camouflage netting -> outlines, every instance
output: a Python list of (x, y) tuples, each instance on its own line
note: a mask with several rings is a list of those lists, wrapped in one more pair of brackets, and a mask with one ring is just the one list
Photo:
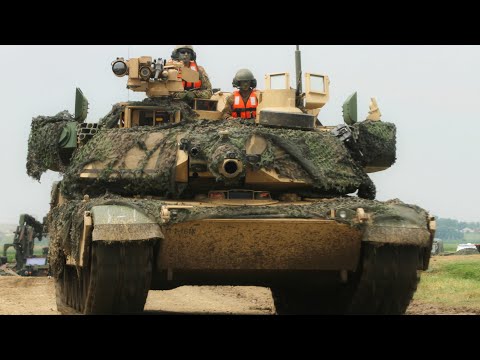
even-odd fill
[[(192, 121), (160, 127), (139, 127), (131, 129), (103, 129), (84, 146), (78, 149), (72, 159), (72, 164), (66, 171), (62, 190), (68, 197), (79, 198), (85, 193), (94, 194), (109, 191), (124, 194), (146, 194), (162, 196), (179, 195), (183, 189), (176, 187), (174, 180), (174, 166), (176, 159), (177, 135), (183, 135), (186, 146), (190, 149), (195, 148), (197, 153), (195, 158), (207, 162), (209, 171), (216, 177), (217, 182), (230, 183), (219, 171), (219, 166), (229, 154), (254, 168), (275, 169), (281, 176), (301, 180), (311, 184), (317, 192), (343, 194), (355, 192), (359, 187), (364, 189), (365, 197), (374, 198), (375, 190), (373, 184), (358, 163), (354, 161), (349, 151), (339, 139), (327, 132), (305, 131), (254, 126), (241, 120), (216, 122), (206, 121)], [(254, 134), (259, 135), (267, 140), (267, 148), (260, 157), (253, 160), (247, 157), (245, 151), (245, 143)], [(79, 176), (84, 166), (95, 162), (101, 162), (105, 164), (97, 180), (93, 184), (79, 181)], [(140, 149), (144, 154), (136, 169), (125, 169), (124, 164), (127, 152), (134, 148)], [(162, 152), (156, 164), (154, 173), (145, 173), (145, 166), (158, 148)], [(147, 135), (158, 132), (165, 136), (149, 149), (145, 144)]]
[(394, 124), (380, 121), (370, 121), (368, 120), (360, 123), (356, 123), (353, 127), (357, 132), (356, 147), (363, 155), (360, 160), (363, 166), (371, 166), (388, 167), (394, 164), (396, 160), (396, 127)]
[[(167, 98), (147, 98), (142, 101), (134, 102), (128, 102), (128, 106), (158, 106), (166, 108), (171, 112), (180, 111), (182, 119), (194, 119), (199, 116), (183, 101), (174, 100)], [(116, 104), (109, 113), (103, 118), (99, 120), (99, 126), (110, 129), (117, 127), (119, 123), (121, 113), (124, 107), (120, 104)]]
[[(58, 143), (62, 132), (67, 123), (75, 121), (74, 116), (67, 111), (63, 111), (54, 116), (39, 116), (32, 119), (30, 136), (28, 144), (27, 167), (27, 174), (36, 180), (40, 180), (42, 174), (47, 170), (58, 171), (63, 173), (68, 168), (63, 164), (69, 159), (62, 159), (62, 150)], [(198, 115), (187, 105), (181, 101), (173, 101), (170, 99), (147, 99), (143, 101), (127, 103), (133, 106), (162, 106), (169, 109), (172, 113), (179, 110), (183, 119), (195, 119)], [(99, 126), (108, 129), (117, 127), (119, 123), (121, 113), (124, 107), (117, 103), (108, 114), (99, 121)], [(72, 155), (69, 152), (68, 156)]]
[[(288, 205), (262, 206), (230, 206), (200, 207), (172, 210), (172, 216), (168, 225), (196, 220), (222, 218), (255, 218), (268, 217), (293, 218), (328, 218), (331, 209), (351, 209), (353, 215), (358, 207), (364, 208), (366, 212), (373, 214), (373, 220), (375, 224), (375, 214), (395, 216), (396, 212), (392, 205), (402, 204), (414, 209), (420, 219), (424, 219), (426, 224), (427, 214), (424, 210), (414, 205), (407, 205), (398, 200), (394, 200), (387, 202), (381, 202), (353, 197), (344, 197), (303, 205)], [(73, 200), (52, 210), (49, 214), (49, 226), (50, 248), (49, 252), (51, 271), (57, 277), (63, 266), (66, 256), (71, 256), (78, 260), (80, 239), (83, 227), (83, 219), (84, 211), (90, 211), (94, 206), (103, 205), (122, 205), (137, 209), (159, 224), (164, 223), (160, 217), (160, 211), (165, 202), (157, 200), (123, 198), (118, 196), (111, 195), (86, 201)], [(348, 217), (344, 220), (336, 220), (352, 226), (364, 226), (354, 222), (353, 218)]]
[(73, 116), (67, 111), (63, 111), (54, 116), (39, 116), (32, 119), (31, 130), (28, 143), (27, 166), (27, 174), (36, 180), (40, 180), (41, 175), (48, 169), (62, 172), (66, 169), (62, 161), (58, 142), (63, 129), (68, 122), (75, 121)]
[[(172, 183), (172, 175), (176, 158), (176, 136), (181, 130), (182, 123), (157, 128), (141, 127), (130, 129), (103, 129), (85, 145), (77, 150), (70, 166), (65, 173), (64, 181), (62, 183), (62, 192), (69, 197), (81, 197), (83, 193), (93, 194), (110, 190), (129, 194), (145, 194), (154, 193), (160, 195), (166, 195), (176, 187)], [(97, 161), (106, 162), (105, 168), (98, 174), (98, 179), (92, 184), (87, 184), (79, 180), (79, 175), (85, 166)], [(140, 149), (144, 152), (144, 157), (139, 163), (138, 168), (133, 170), (123, 170), (126, 153), (134, 147)], [(143, 170), (154, 152), (159, 149), (162, 155), (157, 161), (155, 174), (145, 174)], [(160, 132), (165, 135), (151, 148), (147, 148), (145, 140), (149, 134)], [(116, 164), (120, 166), (118, 171), (113, 169)]]
[[(161, 106), (172, 112), (180, 111), (185, 122), (161, 127), (139, 127), (131, 129), (119, 129), (118, 125), (123, 106), (118, 104), (99, 122), (100, 131), (85, 145), (76, 149), (69, 167), (63, 165), (58, 140), (64, 126), (74, 118), (65, 111), (53, 117), (37, 117), (32, 122), (27, 167), (28, 174), (36, 179), (40, 179), (41, 174), (48, 169), (65, 173), (62, 191), (67, 197), (80, 199), (86, 193), (96, 196), (106, 192), (111, 192), (125, 195), (138, 194), (176, 197), (181, 195), (187, 186), (175, 184), (173, 171), (176, 158), (177, 135), (184, 136), (189, 149), (194, 148), (198, 150), (197, 158), (206, 164), (220, 186), (240, 186), (245, 174), (245, 166), (243, 173), (234, 180), (226, 179), (218, 169), (229, 153), (252, 169), (264, 168), (275, 171), (282, 177), (309, 183), (314, 193), (334, 196), (352, 193), (359, 189), (359, 196), (371, 199), (375, 198), (375, 186), (363, 169), (363, 166), (389, 166), (395, 162), (395, 125), (382, 122), (365, 121), (354, 125), (357, 141), (354, 149), (349, 149), (337, 138), (328, 132), (294, 130), (256, 126), (241, 120), (214, 122), (193, 120), (197, 115), (185, 102), (168, 99), (145, 99), (144, 101), (127, 103), (136, 106)], [(260, 157), (246, 157), (245, 144), (252, 134), (260, 135), (267, 140), (267, 147)], [(105, 164), (96, 181), (79, 179), (83, 167), (96, 162)], [(125, 169), (126, 154), (133, 148), (143, 151), (143, 158), (134, 169)], [(149, 149), (145, 144), (148, 134), (160, 132), (166, 136)], [(162, 154), (156, 164), (154, 173), (144, 171), (148, 162), (159, 148)], [(221, 131), (229, 133), (224, 135)]]

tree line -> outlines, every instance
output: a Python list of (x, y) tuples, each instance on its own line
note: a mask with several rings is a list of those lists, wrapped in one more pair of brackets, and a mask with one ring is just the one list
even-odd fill
[(460, 240), (464, 238), (463, 233), (460, 231), (465, 228), (476, 229), (480, 229), (480, 222), (465, 222), (452, 219), (444, 218), (436, 218), (437, 226), (435, 237), (444, 240)]

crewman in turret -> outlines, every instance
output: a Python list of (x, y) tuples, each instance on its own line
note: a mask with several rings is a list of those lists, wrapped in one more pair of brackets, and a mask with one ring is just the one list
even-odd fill
[(258, 100), (255, 89), (257, 85), (257, 81), (251, 71), (247, 69), (240, 69), (236, 74), (232, 82), (232, 86), (239, 89), (233, 92), (226, 100), (226, 104), (222, 112), (222, 119), (226, 119), (230, 120), (235, 118), (250, 119), (254, 121), (256, 117), (256, 111), (258, 104)]
[(192, 45), (177, 45), (174, 49), (171, 56), (172, 60), (183, 62), (184, 66), (189, 68), (199, 73), (199, 81), (194, 83), (183, 81), (184, 90), (186, 91), (175, 93), (174, 98), (183, 100), (193, 107), (193, 101), (195, 98), (206, 99), (210, 99), (212, 95), (212, 86), (208, 76), (205, 70), (202, 66), (197, 66), (196, 59), (197, 56)]

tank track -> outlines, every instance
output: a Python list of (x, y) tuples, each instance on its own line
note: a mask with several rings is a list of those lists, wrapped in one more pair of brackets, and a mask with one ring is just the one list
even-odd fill
[(83, 267), (77, 267), (69, 265), (65, 265), (62, 273), (56, 281), (56, 297), (58, 310), (64, 314), (125, 314), (142, 312), (147, 298), (152, 276), (153, 262), (153, 243), (147, 241), (131, 243), (124, 242), (120, 243), (109, 243), (97, 241), (92, 244), (91, 251), (90, 263)]
[(419, 248), (414, 246), (396, 246), (388, 244), (382, 244), (364, 243), (362, 251), (362, 260), (357, 271), (350, 274), (350, 279), (347, 284), (330, 287), (323, 287), (319, 285), (306, 289), (291, 287), (272, 288), (272, 294), (278, 314), (386, 314), (393, 315), (404, 314), (413, 296), (420, 278), (417, 272), (421, 252)]

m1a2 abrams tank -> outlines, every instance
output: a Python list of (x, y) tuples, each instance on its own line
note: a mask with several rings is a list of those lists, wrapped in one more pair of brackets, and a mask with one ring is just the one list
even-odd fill
[[(375, 187), (367, 173), (389, 168), (396, 160), (395, 125), (382, 121), (373, 101), (368, 121), (357, 122), (355, 95), (344, 104), (344, 124), (334, 127), (322, 126), (316, 117), (329, 98), (328, 76), (305, 73), (305, 93), (301, 86), (300, 55), (297, 48), (297, 90), (290, 89), (289, 73), (266, 75), (265, 90), (257, 92), (259, 102), (256, 120), (220, 120), (227, 93), (217, 93), (209, 100), (196, 99), (194, 109), (171, 96), (182, 89), (182, 79), (191, 82), (198, 81), (198, 74), (178, 63), (144, 57), (127, 60), (117, 58), (112, 67), (116, 76), (127, 76), (130, 90), (146, 92), (148, 98), (140, 102), (118, 103), (98, 124), (86, 123), (87, 101), (78, 90), (75, 115), (63, 112), (51, 117), (39, 117), (32, 120), (27, 169), (29, 174), (38, 180), (45, 169), (63, 172), (63, 180), (53, 186), (49, 222), (51, 272), (55, 276), (58, 309), (91, 314), (133, 313), (142, 311), (150, 289), (171, 289), (184, 285), (254, 285), (270, 287), (278, 314), (335, 313), (376, 314), (401, 314), (405, 312), (418, 283), (417, 270), (427, 270), (435, 227), (434, 219), (423, 209), (397, 201), (375, 202)], [(286, 85), (278, 90), (271, 87), (273, 77), (283, 77)]]

